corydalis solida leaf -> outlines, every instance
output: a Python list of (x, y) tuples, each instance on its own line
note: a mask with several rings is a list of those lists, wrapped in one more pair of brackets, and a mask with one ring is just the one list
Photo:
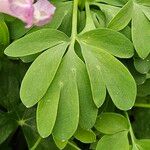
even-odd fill
[(29, 28), (33, 25), (40, 26), (47, 24), (51, 19), (55, 11), (55, 7), (47, 0), (39, 0), (35, 3), (34, 4), (34, 0), (0, 0), (0, 12), (13, 16), (21, 20), (26, 23), (26, 27)]

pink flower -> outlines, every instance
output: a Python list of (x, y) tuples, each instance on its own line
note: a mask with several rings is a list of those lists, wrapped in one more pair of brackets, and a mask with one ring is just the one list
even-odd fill
[(55, 10), (55, 7), (46, 0), (38, 0), (34, 5), (34, 24), (38, 26), (41, 26), (48, 23), (51, 19), (53, 14), (54, 14)]
[(32, 26), (33, 25), (41, 26), (47, 24), (51, 19), (55, 11), (55, 7), (47, 0), (39, 0), (35, 3), (34, 4), (34, 0), (0, 0), (0, 12), (8, 14), (17, 18), (21, 20), (26, 23), (26, 27), (28, 28)]

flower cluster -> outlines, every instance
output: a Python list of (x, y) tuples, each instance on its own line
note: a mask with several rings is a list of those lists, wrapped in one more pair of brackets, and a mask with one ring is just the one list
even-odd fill
[(51, 19), (55, 11), (55, 7), (47, 0), (38, 0), (38, 1), (34, 3), (34, 0), (0, 0), (0, 12), (7, 14), (8, 14), (17, 18), (21, 20), (26, 23), (26, 27), (29, 28), (34, 25), (39, 26), (41, 26), (48, 23)]

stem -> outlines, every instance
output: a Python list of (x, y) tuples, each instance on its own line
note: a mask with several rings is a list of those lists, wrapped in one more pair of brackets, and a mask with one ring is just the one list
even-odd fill
[(136, 139), (134, 135), (134, 134), (130, 120), (127, 112), (125, 112), (126, 117), (129, 124), (129, 131), (131, 138), (132, 144), (136, 146), (135, 139)]
[(68, 144), (72, 146), (74, 148), (78, 150), (80, 150), (77, 146), (72, 143), (68, 141)]
[(72, 31), (71, 40), (74, 44), (76, 38), (77, 32), (77, 16), (78, 4), (78, 0), (74, 0), (73, 12), (72, 25)]
[(42, 138), (40, 137), (39, 137), (35, 144), (33, 146), (30, 150), (35, 150), (39, 144)]
[(137, 103), (135, 103), (134, 106), (135, 107), (148, 108), (150, 108), (150, 104)]

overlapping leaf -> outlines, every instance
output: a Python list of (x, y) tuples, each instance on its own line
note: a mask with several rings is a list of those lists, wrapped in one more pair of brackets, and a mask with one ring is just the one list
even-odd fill
[[(28, 107), (31, 107), (39, 101), (37, 112), (37, 123), (39, 132), (42, 137), (46, 137), (53, 133), (54, 138), (58, 141), (67, 141), (75, 132), (79, 123), (82, 128), (90, 129), (94, 124), (96, 120), (97, 113), (97, 109), (93, 102), (91, 94), (89, 81), (85, 67), (84, 63), (81, 61), (75, 53), (73, 46), (67, 51), (67, 49), (69, 38), (62, 33), (58, 31), (52, 30), (42, 29), (42, 31), (38, 31), (30, 34), (18, 41), (13, 43), (12, 46), (8, 47), (5, 52), (10, 56), (17, 57), (28, 56), (34, 53), (37, 53), (46, 50), (38, 56), (29, 69), (26, 74), (22, 82), (20, 93), (21, 99), (24, 104)], [(25, 51), (25, 48), (19, 51), (15, 48), (26, 42), (36, 41), (41, 40), (40, 46), (38, 43), (32, 45), (32, 47), (28, 47), (28, 51)], [(43, 36), (49, 33), (50, 37), (56, 34), (52, 42), (49, 37), (48, 41), (42, 41)], [(68, 52), (65, 54), (66, 51)]]
[[(149, 41), (150, 37), (150, 29), (149, 31), (150, 25), (150, 16), (149, 1), (142, 0), (138, 0), (134, 1), (133, 0), (129, 0), (119, 11), (117, 5), (118, 4), (113, 4), (117, 6), (105, 5), (99, 3), (95, 3), (95, 5), (99, 6), (105, 14), (108, 21), (108, 27), (110, 28), (118, 31), (122, 29), (126, 26), (127, 26), (131, 19), (132, 21), (132, 26), (131, 24), (132, 32), (132, 39), (136, 50), (139, 56), (143, 59), (147, 57), (149, 55), (150, 51), (150, 45), (148, 41)], [(115, 13), (114, 14), (114, 15), (111, 14)], [(114, 13), (111, 13), (112, 12)]]
[[(130, 109), (133, 105), (135, 100), (136, 92), (136, 86), (135, 82), (133, 78), (127, 69), (116, 59), (111, 55), (114, 55), (120, 57), (131, 57), (133, 54), (133, 47), (130, 41), (126, 38), (123, 35), (111, 30), (107, 29), (95, 29), (97, 30), (90, 31), (78, 37), (81, 45), (82, 52), (86, 65), (90, 81), (93, 97), (95, 103), (98, 107), (102, 105), (104, 101), (105, 95), (105, 89), (106, 87), (114, 103), (118, 108), (123, 109)], [(128, 93), (128, 89), (130, 86), (130, 93)], [(125, 46), (126, 48), (123, 47)]]
[(1, 55), (4, 49), (9, 43), (9, 33), (8, 28), (4, 21), (2, 20), (0, 20), (0, 55)]

